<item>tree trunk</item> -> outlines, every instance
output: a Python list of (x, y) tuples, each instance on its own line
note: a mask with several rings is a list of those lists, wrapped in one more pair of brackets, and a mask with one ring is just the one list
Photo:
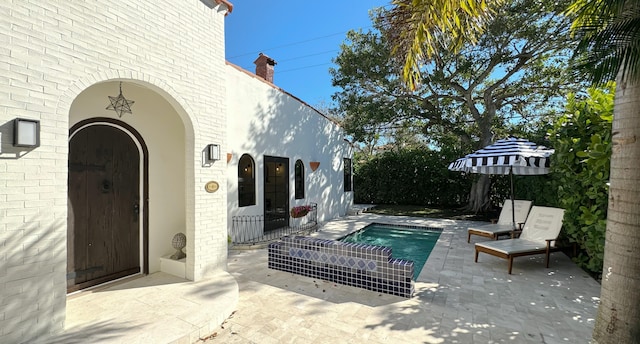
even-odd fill
[(480, 174), (477, 179), (472, 185), (470, 193), (469, 202), (465, 209), (469, 211), (473, 211), (475, 213), (491, 210), (490, 195), (490, 176), (486, 175)]
[(593, 332), (594, 343), (640, 343), (640, 165), (640, 83), (626, 84), (618, 81), (615, 97), (614, 116), (612, 125), (613, 141), (611, 164), (609, 200), (600, 304)]
[[(486, 211), (491, 210), (490, 194), (491, 188), (490, 179), (490, 175), (479, 174), (477, 179), (474, 182), (471, 189), (468, 203), (464, 210), (475, 212), (475, 214)], [(493, 142), (492, 128), (491, 124), (492, 120), (495, 116), (495, 107), (490, 104), (485, 104), (486, 106), (484, 117), (477, 121), (478, 128), (480, 132), (480, 143), (482, 147), (485, 147)]]

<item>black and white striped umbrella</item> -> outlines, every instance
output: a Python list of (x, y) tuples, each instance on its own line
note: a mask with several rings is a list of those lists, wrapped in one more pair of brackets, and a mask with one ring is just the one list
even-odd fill
[(554, 150), (545, 148), (527, 140), (511, 137), (506, 139), (498, 140), (494, 144), (487, 146), (453, 162), (448, 166), (449, 170), (473, 173), (505, 175), (507, 174), (524, 175), (541, 175), (549, 173), (549, 159)]
[[(549, 173), (549, 164), (550, 156), (554, 153), (554, 149), (548, 149), (542, 146), (538, 146), (534, 143), (527, 140), (513, 137), (499, 140), (492, 144), (465, 156), (451, 163), (448, 168), (450, 170), (470, 173), (504, 175), (509, 174), (511, 179), (511, 201), (514, 202), (513, 175), (541, 175)], [(511, 207), (514, 211), (513, 218), (513, 225), (515, 229), (515, 207)]]

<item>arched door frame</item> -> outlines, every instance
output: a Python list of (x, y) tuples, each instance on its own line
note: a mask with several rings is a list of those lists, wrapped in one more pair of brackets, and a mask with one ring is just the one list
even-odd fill
[(140, 210), (142, 217), (141, 226), (140, 230), (142, 234), (141, 240), (142, 246), (141, 254), (142, 268), (142, 274), (149, 274), (149, 214), (148, 210), (149, 192), (149, 174), (148, 151), (146, 144), (144, 140), (138, 131), (128, 124), (117, 119), (100, 117), (96, 117), (80, 121), (71, 127), (69, 131), (69, 143), (74, 135), (84, 128), (97, 125), (107, 125), (118, 129), (130, 136), (138, 148), (141, 158), (140, 194), (142, 198)]

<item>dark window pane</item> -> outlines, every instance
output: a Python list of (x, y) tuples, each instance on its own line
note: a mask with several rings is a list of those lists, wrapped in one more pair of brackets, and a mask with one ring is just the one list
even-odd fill
[(240, 157), (238, 168), (238, 199), (239, 207), (254, 205), (256, 204), (255, 191), (255, 164), (251, 156), (245, 154)]
[(347, 158), (344, 158), (344, 190), (345, 192), (352, 191), (353, 187), (352, 186), (352, 163), (351, 159)]
[(301, 160), (297, 160), (295, 164), (295, 199), (304, 199), (305, 197), (305, 189), (304, 170), (304, 166), (302, 161)]

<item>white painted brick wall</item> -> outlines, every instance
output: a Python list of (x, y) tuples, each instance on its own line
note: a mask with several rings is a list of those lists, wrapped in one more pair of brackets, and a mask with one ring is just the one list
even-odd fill
[[(206, 277), (211, 271), (226, 267), (226, 187), (213, 194), (206, 193), (202, 187), (208, 180), (218, 180), (221, 186), (226, 185), (225, 169), (221, 161), (208, 168), (201, 167), (200, 151), (209, 143), (218, 143), (225, 147), (225, 114), (224, 13), (207, 7), (198, 0), (105, 0), (83, 1), (53, 0), (2, 0), (0, 6), (0, 343), (20, 343), (62, 331), (64, 322), (66, 286), (67, 169), (69, 110), (78, 94), (95, 83), (119, 78), (141, 80), (162, 90), (187, 112), (186, 126), (187, 234), (189, 246), (188, 277), (194, 279)], [(39, 119), (41, 123), (41, 146), (30, 151), (12, 147), (13, 129), (12, 120), (17, 117)]]

